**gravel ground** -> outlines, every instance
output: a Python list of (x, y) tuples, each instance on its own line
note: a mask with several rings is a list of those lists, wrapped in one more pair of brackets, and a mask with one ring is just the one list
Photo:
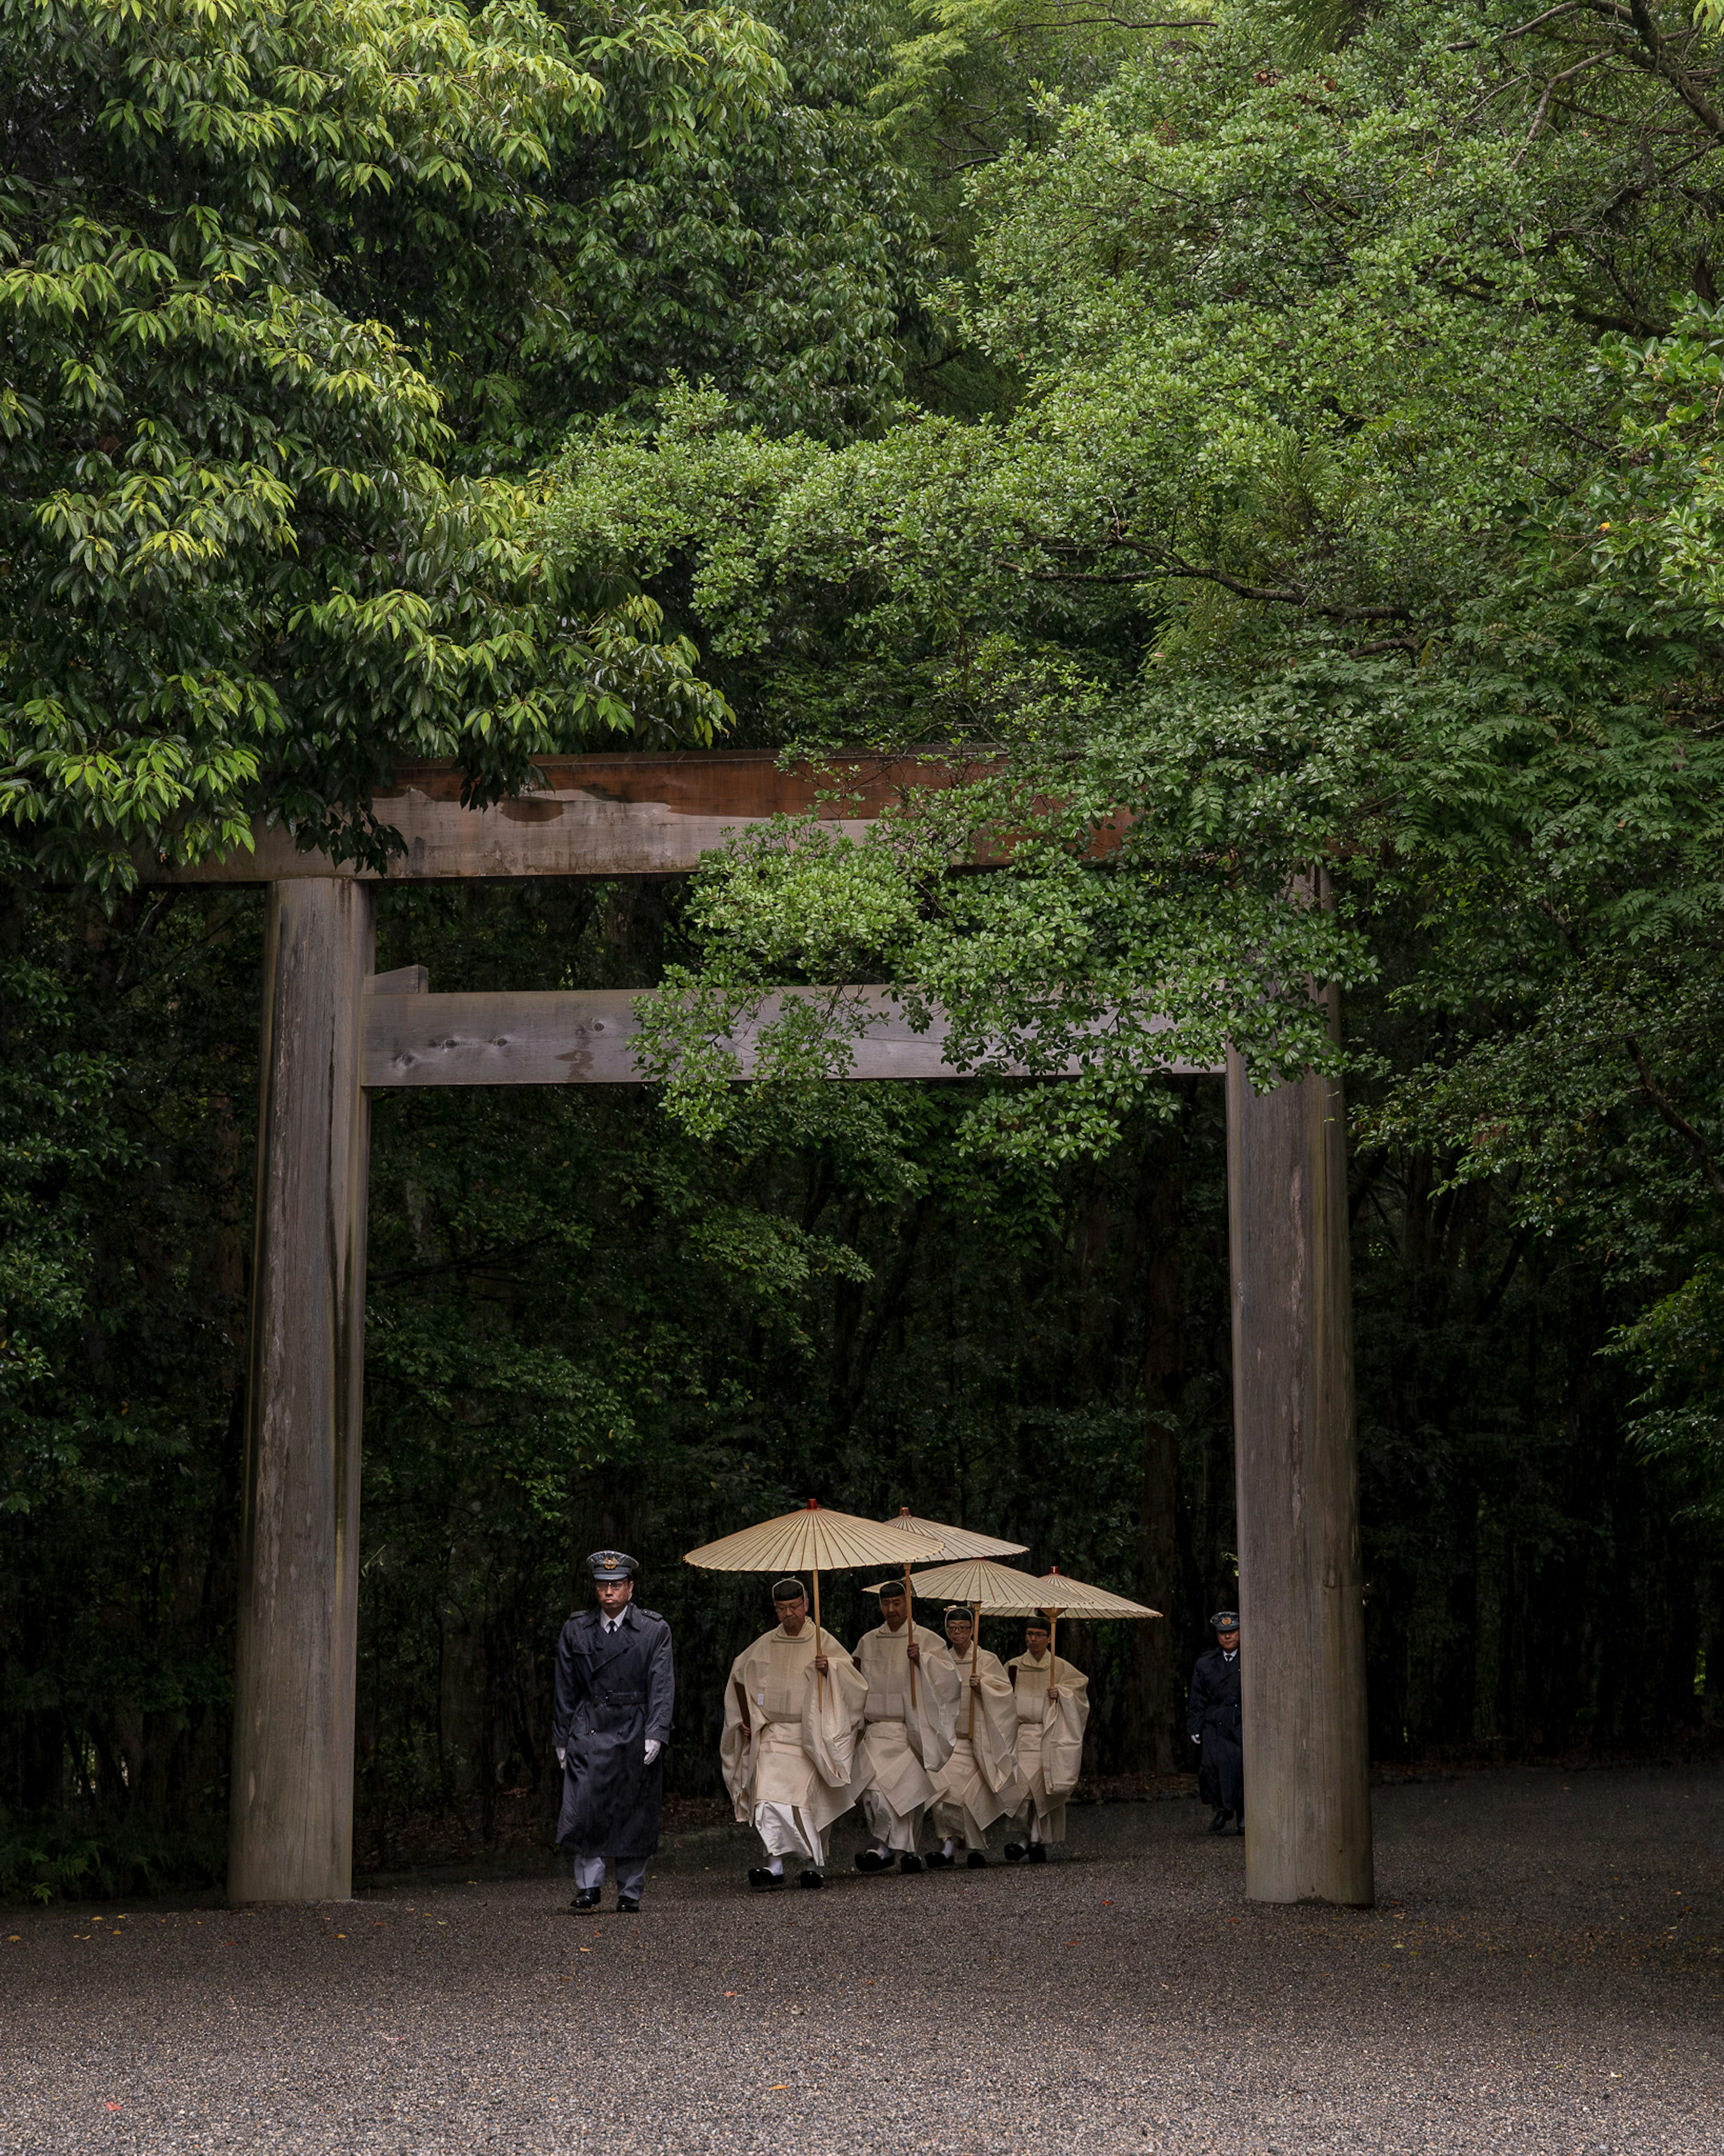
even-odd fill
[(1348, 2151), (1630, 2152), (1636, 2156), (1719, 2156), (1724, 2133), (1724, 1773), (1642, 1770), (1485, 1775), (1377, 1793), (1378, 1908), (1370, 1913), (1246, 1904), (1240, 1842), (1208, 1839), (1188, 1802), (1076, 1810), (1070, 1861), (1037, 1869), (834, 1880), (826, 1892), (752, 1898), (741, 1890), (747, 1841), (723, 1832), (664, 1853), (639, 1918), (572, 1917), (562, 1881), (423, 1881), (310, 1912), (129, 1905), (0, 1914), (0, 2151), (265, 2152), (782, 2152), (782, 2156), (966, 2156)]

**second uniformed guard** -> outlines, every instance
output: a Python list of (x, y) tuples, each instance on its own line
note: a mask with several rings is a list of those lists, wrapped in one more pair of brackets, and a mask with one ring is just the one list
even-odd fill
[(1238, 1612), (1228, 1609), (1215, 1613), (1209, 1620), (1218, 1644), (1196, 1661), (1191, 1687), (1188, 1727), (1191, 1740), (1200, 1746), (1199, 1795), (1214, 1809), (1209, 1831), (1224, 1833), (1231, 1819), (1236, 1820), (1238, 1834), (1244, 1832), (1241, 1691), (1239, 1659), (1240, 1625)]
[(602, 1549), (587, 1558), (597, 1606), (571, 1618), (562, 1628), (556, 1656), (554, 1746), (565, 1777), (557, 1840), (573, 1853), (577, 1911), (598, 1907), (608, 1858), (616, 1871), (618, 1912), (639, 1912), (647, 1862), (659, 1847), (663, 1775), (662, 1753), (671, 1727), (675, 1688), (671, 1632), (666, 1620), (633, 1602), (637, 1563), (632, 1556)]

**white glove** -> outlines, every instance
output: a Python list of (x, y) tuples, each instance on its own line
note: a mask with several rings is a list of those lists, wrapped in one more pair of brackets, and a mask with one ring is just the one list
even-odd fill
[(566, 1769), (566, 1750), (562, 1748), (557, 1748), (556, 1754), (560, 1769)]
[(644, 1763), (649, 1767), (654, 1763), (662, 1748), (660, 1740), (647, 1739), (644, 1743)]
[(1202, 1741), (1201, 1735), (1191, 1737), (1191, 1741), (1195, 1744), (1201, 1746)]

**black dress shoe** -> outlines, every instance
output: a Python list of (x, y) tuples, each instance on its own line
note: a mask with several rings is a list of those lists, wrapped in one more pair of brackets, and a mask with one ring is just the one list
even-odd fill
[(639, 1897), (619, 1895), (616, 1905), (617, 1913), (639, 1913), (641, 1907)]
[(985, 1868), (987, 1860), (983, 1851), (972, 1849), (967, 1853), (966, 1861), (968, 1869), (979, 1869)]
[(600, 1890), (595, 1887), (587, 1889), (578, 1889), (572, 1902), (571, 1909), (578, 1912), (592, 1910), (598, 1906), (600, 1897)]
[(1244, 1837), (1245, 1831), (1245, 1826), (1243, 1814), (1239, 1814), (1234, 1831), (1238, 1836)]
[(891, 1860), (890, 1856), (874, 1849), (865, 1849), (856, 1854), (854, 1861), (856, 1871), (866, 1874), (873, 1874), (889, 1870)]
[(810, 1867), (802, 1871), (798, 1877), (798, 1886), (804, 1889), (820, 1889), (824, 1884), (824, 1877), (818, 1870)]
[(1029, 1845), (1027, 1860), (1032, 1864), (1046, 1864), (1049, 1860), (1045, 1845), (1039, 1843)]
[(954, 1858), (943, 1851), (936, 1850), (928, 1853), (924, 1861), (927, 1869), (931, 1871), (950, 1867), (954, 1861)]
[(1007, 1861), (1015, 1863), (1023, 1860), (1028, 1852), (1025, 1845), (1015, 1842), (1006, 1844), (1003, 1853)]
[(782, 1890), (786, 1884), (783, 1872), (774, 1872), (765, 1866), (751, 1868), (747, 1876), (750, 1887), (756, 1892), (772, 1892)]
[(1224, 1809), (1218, 1809), (1214, 1813), (1208, 1830), (1213, 1834), (1219, 1834), (1224, 1831), (1231, 1815), (1230, 1812)]
[(898, 1866), (902, 1874), (920, 1874), (925, 1868), (924, 1860), (921, 1855), (912, 1851), (900, 1852)]

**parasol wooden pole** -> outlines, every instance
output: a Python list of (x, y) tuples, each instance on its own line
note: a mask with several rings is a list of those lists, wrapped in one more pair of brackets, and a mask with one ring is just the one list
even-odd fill
[(906, 1559), (902, 1566), (906, 1594), (906, 1657), (910, 1678), (910, 1693), (912, 1707), (917, 1703), (916, 1663), (909, 1657), (908, 1649), (914, 1639), (913, 1600), (910, 1582), (910, 1562)]
[(970, 1691), (967, 1738), (973, 1743), (976, 1693), (974, 1687), (979, 1636), (979, 1602), (971, 1604), (972, 1634), (971, 1673), (972, 1684)]
[[(813, 1611), (816, 1631), (815, 1644), (817, 1661), (822, 1651), (821, 1644), (820, 1599), (819, 1573), (818, 1563), (812, 1565), (813, 1591)], [(817, 1697), (824, 1708), (824, 1675), (817, 1669)]]

